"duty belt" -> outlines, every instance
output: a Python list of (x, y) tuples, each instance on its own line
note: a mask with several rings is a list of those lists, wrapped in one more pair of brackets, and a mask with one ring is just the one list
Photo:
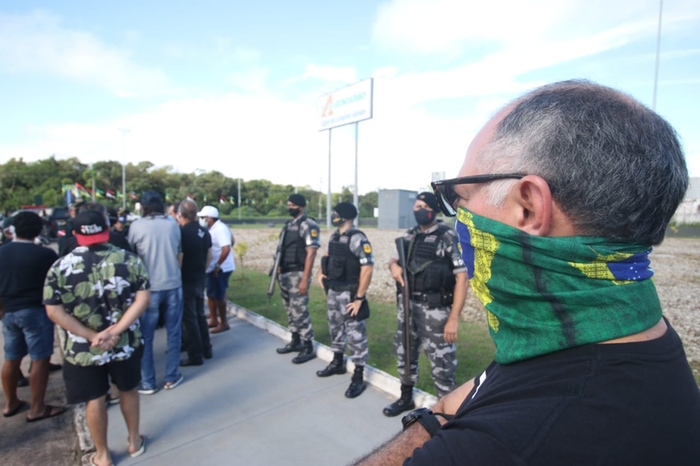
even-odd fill
[(415, 292), (411, 293), (410, 298), (415, 301), (422, 302), (427, 302), (431, 298), (435, 298), (442, 297), (441, 292), (437, 291), (435, 292)]
[(286, 265), (281, 267), (281, 273), (295, 272), (304, 271), (304, 266), (302, 265), (290, 264), (291, 265)]
[(349, 291), (354, 292), (357, 288), (358, 284), (335, 284), (331, 283), (329, 286), (330, 289), (334, 291), (339, 292)]

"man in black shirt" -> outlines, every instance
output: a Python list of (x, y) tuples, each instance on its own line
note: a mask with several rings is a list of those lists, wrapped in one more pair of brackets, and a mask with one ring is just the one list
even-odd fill
[(65, 408), (45, 404), (44, 400), (49, 374), (49, 360), (53, 352), (54, 334), (54, 325), (48, 317), (42, 303), (43, 284), (47, 272), (58, 256), (50, 249), (36, 245), (32, 242), (40, 233), (43, 226), (41, 218), (36, 213), (25, 211), (16, 215), (13, 222), (15, 234), (13, 241), (0, 249), (0, 316), (2, 316), (5, 360), (2, 372), (2, 384), (6, 399), (3, 416), (8, 417), (16, 415), (27, 403), (17, 397), (17, 384), (20, 374), (20, 364), (23, 357), (29, 353), (32, 361), (32, 367), (30, 372), (31, 402), (26, 421), (33, 422), (55, 416), (64, 412)]
[(488, 122), (471, 143), (458, 178), (432, 183), (444, 215), (457, 216), (456, 226), (472, 290), (486, 308), (491, 337), (496, 345), (495, 360), (482, 374), (440, 399), (432, 409), (415, 410), (403, 418), (404, 431), (359, 464), (454, 465), (697, 465), (700, 461), (700, 394), (678, 336), (664, 316), (652, 279), (649, 256), (651, 246), (659, 243), (688, 186), (688, 173), (681, 147), (673, 128), (658, 115), (621, 92), (585, 81), (568, 81), (541, 87), (506, 106)]
[(179, 203), (177, 220), (181, 227), (181, 237), (183, 258), (181, 271), (184, 303), (182, 323), (184, 345), (187, 350), (188, 357), (180, 362), (181, 366), (202, 365), (203, 359), (210, 359), (212, 355), (212, 349), (207, 322), (204, 312), (204, 290), (206, 275), (206, 268), (211, 260), (211, 237), (207, 229), (198, 224), (197, 218), (198, 206), (193, 200), (186, 200)]

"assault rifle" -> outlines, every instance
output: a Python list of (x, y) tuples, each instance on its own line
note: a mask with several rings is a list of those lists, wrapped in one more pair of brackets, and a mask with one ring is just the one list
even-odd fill
[(403, 344), (405, 356), (404, 359), (404, 371), (402, 383), (406, 385), (412, 385), (410, 380), (411, 340), (412, 333), (410, 319), (410, 291), (408, 279), (407, 262), (404, 245), (404, 238), (400, 237), (395, 240), (399, 255), (399, 264), (402, 268), (402, 272), (404, 285), (401, 290), (402, 298), (404, 323), (403, 334)]
[(267, 293), (267, 306), (269, 306), (270, 300), (274, 293), (275, 285), (277, 278), (278, 272), (282, 257), (285, 236), (286, 234), (286, 224), (280, 236), (278, 246), (274, 258), (274, 263), (269, 273), (270, 277), (270, 282), (268, 286)]

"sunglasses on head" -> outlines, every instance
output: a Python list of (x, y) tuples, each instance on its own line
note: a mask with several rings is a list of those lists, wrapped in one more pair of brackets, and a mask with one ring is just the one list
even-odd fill
[(456, 216), (456, 205), (459, 199), (454, 189), (454, 185), (467, 184), (475, 184), (484, 183), (497, 180), (510, 179), (521, 179), (526, 176), (525, 174), (511, 173), (505, 174), (488, 174), (478, 175), (435, 181), (431, 183), (432, 188), (440, 208), (442, 212), (445, 216), (452, 217)]

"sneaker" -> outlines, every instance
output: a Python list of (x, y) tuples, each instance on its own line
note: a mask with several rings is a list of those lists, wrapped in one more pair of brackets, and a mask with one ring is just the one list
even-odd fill
[(183, 382), (184, 378), (181, 374), (178, 379), (176, 381), (170, 382), (166, 382), (164, 386), (165, 391), (166, 390), (171, 390), (175, 388), (181, 384)]
[(155, 388), (149, 388), (141, 387), (138, 389), (138, 393), (144, 395), (152, 395), (156, 393), (157, 393), (158, 389), (154, 387)]

